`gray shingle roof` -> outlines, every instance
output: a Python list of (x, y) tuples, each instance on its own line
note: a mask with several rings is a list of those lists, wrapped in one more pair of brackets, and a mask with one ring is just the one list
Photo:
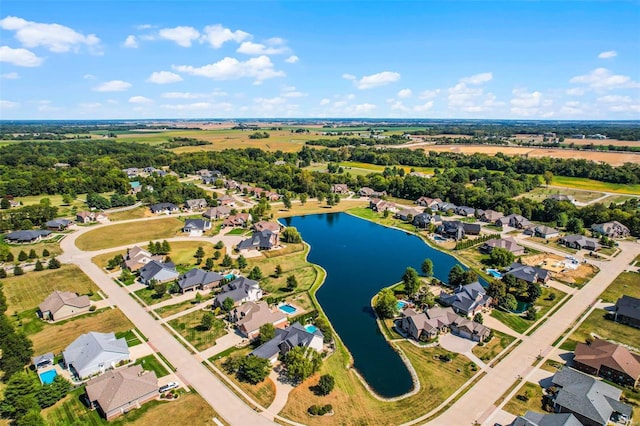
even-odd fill
[(616, 313), (619, 315), (638, 320), (640, 320), (640, 299), (625, 295), (623, 295), (616, 303)]
[(51, 231), (45, 230), (19, 230), (6, 235), (6, 239), (8, 240), (20, 242), (26, 242), (34, 240), (40, 237), (51, 235)]
[(116, 339), (114, 332), (108, 333), (89, 332), (80, 336), (63, 351), (63, 356), (67, 365), (73, 365), (74, 369), (79, 372), (90, 366), (93, 361), (103, 352), (109, 352), (129, 355), (129, 350), (125, 338)]
[(243, 299), (247, 296), (249, 288), (259, 288), (259, 282), (249, 279), (245, 277), (239, 277), (234, 280), (222, 286), (222, 292), (216, 296), (216, 302), (221, 305), (226, 298), (231, 298), (235, 303)]
[(222, 275), (212, 271), (205, 271), (199, 268), (195, 268), (182, 275), (178, 278), (178, 283), (179, 287), (183, 290), (202, 285), (206, 285), (225, 279)]
[(267, 229), (263, 229), (265, 230), (253, 232), (252, 236), (240, 242), (237, 246), (237, 250), (254, 249), (271, 249), (274, 245), (273, 240), (276, 235), (271, 231)]
[(486, 293), (486, 291), (478, 281), (466, 285), (458, 287), (455, 291), (453, 295), (440, 295), (440, 301), (444, 304), (452, 307), (457, 311), (461, 311), (465, 313), (469, 313), (477, 307), (487, 304), (490, 298)]
[(140, 269), (140, 277), (144, 282), (148, 282), (154, 279), (159, 279), (160, 276), (167, 276), (167, 279), (171, 279), (170, 277), (174, 275), (176, 279), (179, 276), (173, 264), (164, 263), (154, 260), (152, 260)]
[(521, 279), (525, 281), (530, 283), (535, 282), (540, 279), (544, 280), (545, 279), (550, 276), (550, 272), (544, 269), (532, 266), (529, 266), (514, 262), (510, 267), (508, 272), (506, 274), (515, 276), (517, 279)]
[(183, 230), (196, 230), (203, 231), (211, 226), (210, 222), (203, 219), (187, 219), (183, 228)]
[(285, 353), (290, 349), (296, 346), (308, 346), (314, 336), (324, 337), (322, 333), (318, 328), (314, 333), (311, 333), (304, 328), (299, 322), (297, 322), (284, 329), (277, 329), (275, 337), (257, 348), (249, 354), (262, 358), (269, 359), (273, 357), (283, 349)]
[(562, 413), (544, 414), (531, 411), (527, 411), (524, 416), (518, 416), (511, 426), (582, 426), (582, 424), (572, 413)]

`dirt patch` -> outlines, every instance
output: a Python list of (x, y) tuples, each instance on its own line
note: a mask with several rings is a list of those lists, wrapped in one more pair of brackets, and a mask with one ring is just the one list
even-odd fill
[[(571, 284), (581, 285), (590, 279), (598, 272), (598, 268), (590, 264), (581, 263), (576, 265), (571, 263), (572, 260), (553, 254), (542, 253), (521, 258), (522, 263), (526, 265), (539, 267), (551, 271), (553, 279)], [(576, 267), (575, 270), (571, 268)]]

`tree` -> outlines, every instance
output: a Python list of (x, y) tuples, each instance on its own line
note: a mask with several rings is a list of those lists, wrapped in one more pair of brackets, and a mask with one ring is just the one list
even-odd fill
[(556, 225), (561, 228), (565, 228), (568, 222), (569, 218), (566, 212), (560, 212), (558, 215), (556, 222)]
[(337, 205), (340, 203), (341, 199), (340, 195), (338, 194), (334, 194), (334, 204)]
[(496, 247), (492, 249), (489, 255), (489, 265), (496, 267), (506, 267), (512, 264), (515, 259), (515, 255), (511, 251), (501, 248)]
[(289, 196), (287, 195), (286, 194), (283, 198), (283, 204), (286, 209), (291, 209), (292, 206), (292, 202)]
[(224, 248), (224, 244), (221, 240), (217, 242), (214, 246), (215, 249), (219, 250), (223, 248)]
[(501, 305), (503, 308), (509, 311), (514, 311), (517, 307), (517, 301), (513, 294), (510, 294), (510, 293), (505, 296), (503, 301)]
[(35, 271), (43, 271), (44, 269), (44, 267), (40, 260), (37, 260), (35, 264)]
[(404, 284), (404, 288), (406, 293), (409, 297), (413, 297), (419, 288), (420, 284), (419, 277), (417, 272), (414, 268), (408, 267), (405, 271), (403, 275), (402, 280)]
[(255, 356), (247, 356), (242, 359), (238, 373), (240, 379), (248, 382), (252, 384), (256, 384), (261, 382), (268, 376), (271, 369), (271, 365), (268, 359), (262, 358)]
[(201, 329), (206, 331), (210, 330), (213, 324), (214, 319), (214, 315), (210, 312), (205, 312), (202, 317), (200, 327)]
[(158, 241), (154, 245), (154, 250), (156, 254), (162, 254), (163, 252), (162, 243)]
[(162, 298), (165, 294), (167, 290), (167, 284), (163, 282), (161, 283), (155, 283), (153, 286), (154, 294), (157, 299)]
[(67, 193), (66, 193), (62, 195), (62, 201), (64, 205), (69, 205), (73, 203), (73, 197), (71, 194)]
[(31, 249), (28, 256), (30, 258), (28, 259), (33, 259), (37, 258), (37, 255), (34, 249)]
[(28, 410), (28, 408), (21, 413), (19, 412), (21, 403), (18, 401), (27, 396), (31, 396), (36, 406), (32, 408), (40, 409), (34, 396), (38, 390), (38, 384), (33, 375), (22, 370), (11, 375), (8, 379), (7, 386), (4, 392), (4, 398), (0, 406), (4, 417), (13, 418), (18, 418), (24, 415)]
[(427, 258), (422, 262), (421, 267), (421, 269), (424, 275), (427, 276), (432, 276), (433, 274), (433, 263), (431, 259)]
[(288, 243), (299, 243), (303, 240), (302, 239), (298, 231), (295, 227), (288, 227), (284, 229), (284, 230), (281, 237), (283, 242)]
[(27, 253), (21, 250), (19, 253), (18, 257), (18, 261), (23, 262), (27, 260), (28, 258), (28, 257)]
[(331, 206), (330, 207), (335, 205), (335, 199), (332, 194), (328, 194), (326, 198), (326, 202), (327, 206)]
[(13, 269), (13, 275), (16, 276), (24, 275), (24, 271), (19, 265), (15, 265)]
[(2, 198), (0, 201), (0, 208), (5, 210), (10, 208), (11, 207), (10, 202), (7, 198)]
[(448, 277), (448, 284), (453, 287), (456, 287), (463, 284), (465, 272), (460, 264), (456, 264), (450, 271)]
[(315, 349), (300, 346), (296, 346), (287, 353), (284, 358), (284, 363), (289, 377), (297, 381), (302, 381), (319, 370), (322, 364), (322, 359), (319, 353)]
[(226, 254), (225, 255), (221, 263), (222, 266), (225, 267), (231, 267), (233, 263), (233, 261), (230, 255)]
[(218, 260), (221, 256), (221, 252), (219, 250), (215, 250), (217, 251), (214, 251), (213, 255), (213, 259)]
[(533, 304), (527, 308), (525, 315), (525, 318), (528, 320), (535, 321), (537, 318), (537, 312)]
[(48, 265), (48, 269), (59, 269), (61, 266), (60, 262), (54, 257), (53, 257), (49, 260)]
[(375, 303), (374, 308), (379, 316), (384, 319), (389, 318), (393, 318), (397, 313), (397, 300), (393, 292), (390, 288), (383, 289), (377, 294)]
[(301, 205), (305, 205), (308, 198), (308, 195), (305, 193), (301, 193), (299, 196), (300, 201)]
[(492, 297), (494, 304), (498, 305), (502, 305), (507, 293), (507, 289), (504, 282), (500, 280), (492, 280), (489, 284), (487, 291), (487, 294)]
[(226, 298), (225, 298), (222, 304), (222, 308), (227, 312), (230, 312), (233, 308), (235, 304), (234, 300), (232, 298), (228, 297)]
[(201, 292), (196, 292), (194, 299), (194, 302), (197, 304), (201, 303), (203, 300), (203, 296), (199, 293)]
[(13, 262), (14, 260), (14, 256), (10, 251), (6, 256), (5, 260), (9, 263), (9, 262)]
[(7, 276), (7, 274), (5, 269), (4, 268), (0, 268), (0, 279), (8, 277)]
[(583, 220), (577, 217), (571, 217), (567, 222), (566, 228), (567, 232), (578, 234), (582, 234), (584, 230), (584, 225)]
[(38, 391), (36, 398), (40, 407), (45, 408), (54, 405), (58, 401), (67, 395), (71, 388), (71, 383), (61, 376), (57, 375), (52, 383), (42, 386)]
[(45, 248), (44, 250), (43, 248), (42, 256), (44, 257), (48, 257), (50, 254), (50, 252)]
[(242, 255), (239, 255), (236, 261), (239, 269), (243, 269), (247, 267), (247, 262), (246, 258)]
[(167, 240), (163, 240), (162, 244), (161, 245), (161, 254), (168, 254), (171, 250), (169, 242)]
[(252, 280), (259, 280), (263, 278), (262, 272), (258, 266), (255, 266), (250, 272), (248, 275), (248, 278)]
[(205, 269), (209, 270), (210, 272), (214, 267), (214, 259), (212, 258), (207, 258), (206, 261), (205, 265)]
[(150, 241), (147, 247), (147, 251), (151, 253), (152, 254), (158, 254), (156, 247), (156, 246), (155, 242), (151, 241)]
[(275, 268), (274, 274), (276, 278), (280, 277), (280, 276), (282, 273), (282, 268), (280, 264), (277, 264)]
[(290, 291), (294, 291), (297, 286), (298, 285), (296, 277), (293, 275), (291, 275), (287, 277), (287, 289)]
[(259, 345), (263, 344), (272, 339), (275, 337), (275, 328), (272, 323), (267, 323), (262, 325), (259, 329), (259, 334), (257, 338), (257, 344)]
[(198, 246), (198, 247), (194, 255), (194, 257), (201, 261), (202, 258), (204, 258), (205, 254), (204, 250), (202, 246)]
[(324, 396), (328, 395), (333, 389), (335, 385), (335, 380), (333, 376), (329, 374), (325, 374), (321, 376), (319, 381), (315, 388), (316, 393), (319, 395)]
[[(46, 424), (40, 413), (40, 408), (31, 408), (21, 417), (16, 419), (15, 424), (17, 426), (45, 426)], [(31, 402), (28, 403), (31, 404)]]
[(544, 180), (547, 186), (551, 184), (554, 176), (552, 172), (547, 170), (547, 171), (544, 172), (543, 177)]
[(528, 300), (529, 302), (533, 304), (540, 297), (542, 293), (542, 290), (539, 284), (534, 282), (535, 283), (529, 283), (527, 288)]
[(479, 312), (474, 315), (473, 320), (474, 321), (480, 324), (483, 324), (483, 317), (481, 313)]

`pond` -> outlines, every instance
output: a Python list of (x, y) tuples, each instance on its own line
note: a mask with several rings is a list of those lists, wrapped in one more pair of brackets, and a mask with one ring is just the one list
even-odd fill
[(300, 231), (302, 238), (312, 247), (307, 260), (323, 267), (327, 272), (326, 280), (317, 293), (318, 300), (338, 334), (353, 356), (355, 367), (375, 392), (384, 397), (399, 396), (412, 390), (412, 382), (410, 374), (400, 357), (387, 342), (375, 322), (375, 315), (371, 307), (371, 299), (380, 289), (400, 281), (405, 269), (410, 266), (419, 271), (424, 258), (430, 258), (434, 265), (434, 276), (445, 281), (451, 268), (458, 263), (456, 259), (427, 245), (418, 237), (405, 232), (389, 228), (343, 213), (325, 214), (293, 217), (281, 219), (288, 226), (294, 226)]

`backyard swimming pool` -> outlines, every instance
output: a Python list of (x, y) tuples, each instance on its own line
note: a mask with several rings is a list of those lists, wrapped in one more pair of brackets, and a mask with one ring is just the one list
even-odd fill
[(447, 239), (442, 237), (438, 235), (433, 235), (433, 239), (437, 242), (443, 242), (447, 241)]
[(402, 300), (399, 300), (396, 305), (397, 309), (399, 310), (403, 310), (408, 304), (408, 303)]
[(294, 314), (297, 310), (296, 308), (291, 305), (287, 304), (285, 304), (280, 306), (277, 308), (288, 315)]
[(49, 384), (53, 383), (54, 380), (57, 375), (56, 369), (52, 369), (41, 373), (39, 373), (39, 377), (42, 384)]
[(487, 269), (486, 272), (490, 275), (495, 278), (501, 279), (503, 276), (500, 272), (495, 269)]
[(224, 278), (231, 281), (235, 279), (236, 278), (234, 274), (226, 274), (228, 275), (224, 275)]
[(304, 328), (305, 328), (307, 332), (311, 333), (315, 333), (317, 331), (317, 327), (315, 325), (309, 324), (307, 325), (305, 325)]

